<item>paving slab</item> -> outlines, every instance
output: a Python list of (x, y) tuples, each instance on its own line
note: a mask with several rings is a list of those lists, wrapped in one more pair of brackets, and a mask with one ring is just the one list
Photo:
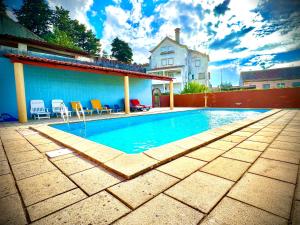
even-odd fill
[(233, 181), (237, 181), (250, 166), (251, 164), (246, 162), (242, 162), (237, 160), (227, 158), (219, 157), (203, 167), (201, 169), (202, 172), (210, 173), (210, 174), (225, 178)]
[(299, 164), (299, 162), (300, 156), (298, 152), (293, 151), (283, 150), (273, 148), (269, 148), (260, 156), (262, 157), (277, 160), (292, 163)]
[(253, 135), (253, 133), (251, 132), (242, 131), (238, 131), (233, 134), (235, 135), (245, 137), (249, 137)]
[(15, 182), (12, 175), (11, 174), (8, 174), (0, 176), (0, 198), (13, 194), (17, 193), (17, 188), (16, 190)]
[(6, 160), (4, 161), (0, 161), (0, 175), (10, 174), (8, 173), (10, 173), (10, 169), (7, 161)]
[(253, 162), (260, 156), (261, 152), (257, 151), (250, 150), (248, 149), (244, 149), (236, 147), (230, 150), (221, 156), (223, 157), (240, 160), (243, 161), (251, 163)]
[(185, 150), (181, 147), (173, 144), (167, 144), (154, 148), (150, 149), (144, 152), (147, 155), (151, 157), (157, 159), (155, 160), (163, 161), (167, 159), (173, 158), (178, 155), (182, 153)]
[(83, 158), (79, 156), (75, 156), (77, 157), (72, 157), (64, 159), (57, 161), (53, 161), (54, 164), (66, 174), (69, 175), (74, 174), (79, 172), (96, 166), (96, 164), (89, 160)]
[(85, 151), (85, 155), (92, 158), (97, 161), (104, 163), (115, 158), (123, 153), (119, 151), (112, 148), (106, 147), (107, 146), (102, 146), (98, 145), (100, 146), (94, 147), (92, 149)]
[(300, 176), (298, 172), (298, 179), (296, 188), (295, 193), (295, 198), (296, 200), (300, 200)]
[(275, 141), (269, 146), (272, 148), (280, 149), (284, 150), (288, 150), (293, 151), (300, 152), (300, 144), (296, 143), (288, 142), (279, 141)]
[(53, 158), (49, 158), (50, 161), (54, 162), (55, 161), (59, 161), (60, 160), (69, 158), (77, 156), (76, 157), (80, 156), (76, 153), (74, 152), (71, 153), (59, 156)]
[(247, 139), (247, 140), (256, 142), (271, 143), (273, 141), (274, 137), (269, 137), (267, 136), (257, 135), (256, 134), (252, 136)]
[(300, 137), (300, 132), (295, 132), (287, 131), (283, 130), (280, 134), (281, 135), (292, 137), (300, 138), (298, 137)]
[(33, 225), (58, 224), (67, 224), (71, 225), (78, 224), (90, 224), (105, 225), (109, 224), (131, 211), (128, 208), (118, 200), (108, 193), (104, 191), (101, 192), (68, 207), (55, 213), (41, 219), (33, 223)]
[(201, 140), (198, 139), (191, 136), (191, 137), (186, 138), (178, 140), (172, 143), (178, 146), (184, 150), (186, 150), (190, 149), (195, 148), (205, 143), (205, 141)]
[(5, 153), (3, 149), (0, 148), (0, 161), (5, 161), (6, 159)]
[(293, 164), (269, 159), (260, 158), (250, 167), (249, 172), (265, 176), (292, 183), (296, 184), (297, 175), (298, 169), (298, 165)]
[(189, 175), (200, 168), (200, 167), (204, 166), (207, 162), (191, 158), (187, 157), (181, 157), (177, 159), (163, 165), (157, 168), (157, 170), (161, 171), (176, 177), (180, 179), (182, 179)]
[(156, 197), (140, 207), (136, 210), (112, 224), (115, 225), (132, 225), (151, 224), (170, 225), (168, 224), (177, 225), (181, 225), (183, 224), (196, 225), (203, 217), (205, 215), (197, 211), (170, 197), (163, 194), (161, 194)]
[(246, 139), (248, 137), (235, 135), (235, 133), (231, 135), (229, 135), (219, 140), (230, 142), (232, 142), (239, 143)]
[(49, 143), (38, 145), (35, 147), (41, 152), (46, 152), (56, 150), (61, 148), (63, 147), (53, 142), (52, 142), (50, 143)]
[(5, 142), (4, 147), (6, 152), (17, 152), (30, 151), (36, 149), (25, 139), (21, 139), (23, 140), (15, 141)]
[(300, 138), (298, 137), (294, 137), (292, 136), (282, 135), (281, 134), (274, 140), (278, 141), (289, 142), (296, 143), (300, 144)]
[(225, 197), (216, 207), (205, 219), (200, 225), (219, 225), (223, 224), (230, 225), (287, 225), (288, 221), (282, 218), (262, 210), (227, 197)]
[(18, 186), (24, 201), (25, 205), (28, 206), (34, 204), (38, 202), (54, 196), (70, 190), (76, 187), (69, 179), (57, 170), (52, 171), (17, 181)]
[(18, 194), (14, 194), (3, 198), (0, 198), (0, 224), (7, 225), (23, 225), (27, 224), (26, 218), (23, 209), (22, 204), (20, 198)]
[(91, 195), (101, 191), (108, 187), (109, 187), (122, 181), (123, 179), (114, 175), (114, 174), (110, 173), (107, 171), (99, 167), (93, 167), (95, 168), (88, 169), (84, 171), (71, 175), (70, 178), (82, 189), (88, 194)]
[(202, 147), (197, 150), (194, 151), (186, 155), (186, 156), (197, 159), (201, 160), (206, 161), (208, 162), (213, 160), (224, 153), (224, 151), (216, 149), (206, 147)]
[(238, 200), (249, 204), (267, 211), (279, 216), (289, 219), (292, 202), (294, 191), (295, 185), (288, 183), (257, 175), (248, 173), (242, 177), (242, 178), (233, 188), (229, 193), (228, 196)]
[(136, 175), (140, 174), (144, 171), (150, 168), (151, 168), (158, 163), (158, 161), (149, 157), (146, 155), (142, 153), (138, 154), (123, 154), (105, 163), (105, 165), (119, 174), (127, 178), (130, 178)]
[(165, 193), (195, 208), (196, 208), (205, 213), (208, 213), (226, 193), (231, 187), (234, 183), (228, 180), (223, 179), (206, 173), (196, 172), (191, 175), (175, 185), (166, 191)]
[(53, 170), (57, 170), (57, 168), (50, 163), (47, 159), (37, 159), (39, 160), (34, 160), (32, 161), (21, 163), (14, 165), (12, 165), (12, 170), (14, 174), (16, 180), (18, 180), (33, 176), (43, 173), (48, 172)]
[(52, 143), (52, 140), (42, 136), (40, 137), (32, 138), (28, 138), (31, 136), (26, 136), (27, 139), (31, 144), (35, 146), (48, 143)]
[(178, 181), (178, 179), (158, 171), (154, 170), (139, 176), (131, 180), (125, 181), (110, 188), (108, 190), (116, 196), (117, 196), (129, 205), (130, 207), (135, 208), (162, 192), (172, 185)]
[(234, 142), (223, 141), (219, 140), (217, 141), (216, 141), (206, 146), (206, 147), (213, 148), (224, 151), (226, 151), (232, 148), (238, 144)]
[(256, 133), (256, 135), (257, 135), (269, 137), (276, 137), (278, 135), (279, 131), (270, 131), (262, 130)]
[(263, 151), (267, 148), (268, 144), (268, 143), (257, 142), (251, 141), (246, 140), (246, 141), (243, 142), (238, 145), (237, 146), (237, 147), (247, 149), (259, 151)]
[(295, 201), (293, 214), (292, 219), (292, 225), (299, 225), (300, 223), (300, 201)]
[(19, 152), (8, 152), (7, 154), (10, 164), (12, 165), (20, 163), (26, 162), (43, 158), (44, 156), (36, 150), (31, 150), (33, 151)]
[(53, 197), (41, 202), (35, 204), (30, 206), (27, 208), (31, 221), (34, 221), (50, 214), (63, 208), (79, 201), (87, 197), (79, 188), (72, 190)]

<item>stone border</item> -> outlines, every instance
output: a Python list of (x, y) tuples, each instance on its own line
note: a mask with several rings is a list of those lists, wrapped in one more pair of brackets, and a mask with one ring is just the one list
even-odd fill
[(118, 150), (86, 139), (54, 128), (47, 125), (40, 125), (30, 126), (30, 128), (41, 133), (59, 143), (73, 150), (84, 157), (121, 176), (127, 179), (131, 179), (143, 173), (159, 166), (169, 161), (173, 160), (194, 150), (244, 128), (281, 111), (280, 109), (274, 109), (256, 116), (253, 118), (249, 118), (235, 122), (194, 135), (189, 137), (166, 144), (158, 147), (152, 148), (142, 153), (134, 154), (127, 154)]

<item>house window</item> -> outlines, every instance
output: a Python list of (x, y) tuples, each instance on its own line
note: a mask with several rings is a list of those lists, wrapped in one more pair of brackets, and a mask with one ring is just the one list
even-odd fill
[(205, 79), (205, 73), (198, 73), (198, 79)]
[(173, 58), (169, 58), (168, 61), (168, 65), (173, 65), (174, 63), (174, 59)]
[(195, 60), (195, 67), (200, 67), (201, 64), (200, 59), (196, 59), (198, 60)]
[(161, 65), (164, 66), (168, 65), (167, 64), (167, 59), (162, 59), (161, 61)]
[(171, 52), (174, 51), (174, 50), (173, 46), (163, 46), (165, 47), (161, 47), (161, 53)]
[(277, 83), (277, 88), (284, 88), (285, 87), (285, 83)]
[(270, 84), (263, 84), (263, 89), (270, 89)]
[(300, 87), (300, 82), (293, 82), (292, 85), (292, 87)]
[(192, 74), (191, 77), (192, 80), (194, 80), (194, 74)]

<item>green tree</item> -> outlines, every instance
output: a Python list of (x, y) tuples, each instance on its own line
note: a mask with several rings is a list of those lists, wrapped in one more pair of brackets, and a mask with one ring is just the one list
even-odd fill
[(3, 1), (4, 0), (0, 0), (0, 15), (6, 15), (6, 6)]
[(29, 30), (38, 35), (41, 36), (48, 34), (49, 32), (51, 22), (52, 12), (49, 7), (46, 1), (44, 0), (24, 0), (22, 7), (18, 10), (14, 10), (14, 12), (20, 24), (21, 24), (28, 28)]
[(109, 57), (108, 53), (104, 50), (103, 50), (102, 54), (102, 58), (108, 59)]
[(85, 25), (79, 23), (78, 20), (72, 20), (69, 15), (69, 11), (64, 9), (61, 7), (56, 7), (52, 17), (52, 22), (53, 26), (57, 27), (60, 31), (64, 31), (66, 35), (70, 38), (75, 45), (79, 47), (83, 50), (93, 55), (99, 55), (100, 49), (100, 44), (99, 39), (97, 39), (94, 33), (86, 28)]
[(111, 45), (112, 47), (111, 52), (112, 50), (112, 56), (116, 58), (118, 60), (122, 62), (129, 63), (131, 63), (133, 54), (132, 55), (132, 50), (126, 42), (119, 39), (120, 38), (115, 38), (112, 43)]
[(208, 89), (205, 85), (197, 83), (198, 82), (193, 81), (188, 83), (187, 83), (184, 88), (182, 92), (181, 93), (181, 94), (198, 93), (203, 93), (207, 91), (208, 91)]
[(232, 84), (229, 82), (225, 82), (220, 85), (220, 89), (226, 91), (232, 89)]
[(57, 44), (61, 46), (70, 48), (79, 50), (81, 49), (77, 46), (76, 46), (71, 37), (69, 37), (67, 33), (61, 30), (56, 27), (54, 27), (53, 32), (50, 33), (45, 36), (45, 39), (50, 43)]

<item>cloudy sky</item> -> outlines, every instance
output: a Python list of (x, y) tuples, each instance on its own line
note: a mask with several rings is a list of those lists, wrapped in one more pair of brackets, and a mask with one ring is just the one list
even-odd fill
[[(192, 48), (209, 54), (210, 58), (209, 70), (211, 74), (211, 83), (215, 86), (220, 85), (221, 73), (223, 81), (238, 85), (240, 71), (296, 65), (300, 65), (300, 0), (191, 0), (70, 0), (47, 0), (52, 8), (56, 5), (61, 6), (70, 11), (72, 17), (77, 19), (95, 32), (97, 37), (101, 39), (102, 48), (110, 52), (110, 42), (117, 36), (130, 44), (134, 54), (133, 60), (138, 63), (146, 63), (150, 55), (149, 51), (166, 36), (174, 38), (174, 28), (181, 27), (181, 42)], [(19, 8), (23, 0), (5, 0), (6, 5), (10, 8)]]

